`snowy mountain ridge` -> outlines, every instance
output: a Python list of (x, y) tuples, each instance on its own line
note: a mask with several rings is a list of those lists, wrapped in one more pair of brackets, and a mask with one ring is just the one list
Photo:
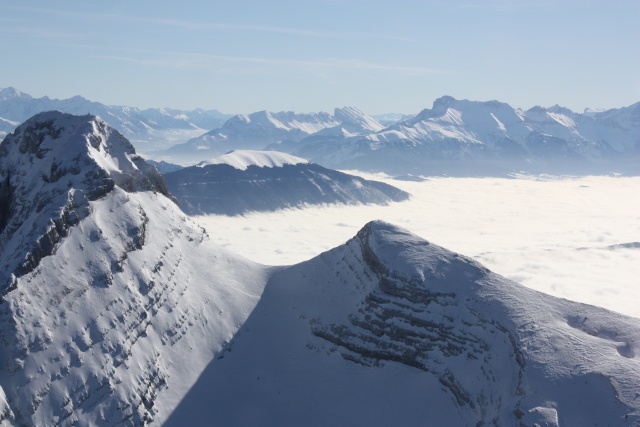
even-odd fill
[(356, 108), (351, 107), (335, 108), (334, 115), (323, 113), (299, 114), (291, 112), (276, 112), (261, 111), (246, 115), (237, 115), (231, 118), (221, 127), (212, 131), (166, 150), (163, 154), (169, 158), (184, 162), (196, 162), (206, 156), (218, 155), (233, 150), (242, 149), (259, 150), (268, 149), (278, 151), (289, 151), (281, 148), (290, 145), (295, 146), (298, 142), (311, 135), (358, 135), (379, 130), (384, 127)]
[(215, 159), (163, 175), (170, 191), (175, 195), (179, 205), (187, 214), (194, 215), (209, 214), (238, 215), (256, 211), (273, 211), (322, 204), (386, 204), (403, 201), (409, 198), (409, 194), (393, 186), (332, 170), (291, 155), (274, 151), (235, 150)]
[[(167, 422), (168, 427), (184, 423), (201, 424), (213, 418), (225, 425), (279, 424), (286, 420), (287, 425), (420, 425), (465, 426), (489, 425), (550, 426), (575, 425), (637, 425), (640, 420), (637, 386), (640, 375), (638, 355), (640, 331), (637, 320), (604, 310), (547, 296), (495, 275), (475, 261), (443, 249), (393, 225), (377, 221), (365, 225), (351, 241), (308, 261), (273, 273), (255, 310), (221, 356), (210, 364)], [(242, 401), (242, 411), (235, 410), (238, 401)]]
[(222, 164), (226, 164), (240, 170), (246, 170), (249, 166), (266, 167), (272, 168), (275, 167), (281, 167), (285, 165), (295, 165), (309, 162), (304, 159), (284, 153), (272, 151), (234, 150), (216, 158), (198, 163), (196, 167), (203, 167), (209, 165)]
[(635, 161), (640, 157), (640, 103), (621, 109), (598, 113), (578, 114), (557, 105), (550, 108), (534, 107), (525, 111), (497, 101), (484, 102), (459, 100), (446, 96), (434, 101), (433, 107), (422, 111), (418, 114), (374, 133), (325, 137), (318, 135), (284, 147), (285, 151), (331, 167), (343, 169), (355, 168), (387, 171), (393, 173), (412, 171), (426, 173), (450, 173), (455, 174), (478, 170), (542, 170), (555, 168), (616, 171), (616, 167), (628, 168), (633, 174)]
[(0, 256), (0, 263), (5, 266), (0, 273), (0, 290), (3, 294), (12, 285), (7, 283), (16, 277), (34, 269), (42, 257), (50, 253), (56, 244), (68, 231), (69, 227), (77, 223), (88, 214), (89, 202), (100, 198), (117, 186), (128, 192), (143, 191), (157, 191), (171, 198), (161, 177), (155, 168), (148, 165), (138, 156), (129, 141), (103, 121), (91, 116), (74, 116), (58, 112), (45, 112), (37, 115), (20, 126), (1, 143), (0, 151), (0, 243), (5, 249)]
[(0, 307), (0, 397), (0, 419), (3, 425), (142, 425), (165, 418), (210, 360), (234, 334), (258, 300), (268, 270), (211, 244), (205, 232), (182, 213), (166, 190), (162, 177), (137, 156), (128, 140), (95, 116), (71, 116), (57, 111), (38, 114), (7, 136), (0, 146), (0, 170), (2, 218), (0, 253), (2, 296)]

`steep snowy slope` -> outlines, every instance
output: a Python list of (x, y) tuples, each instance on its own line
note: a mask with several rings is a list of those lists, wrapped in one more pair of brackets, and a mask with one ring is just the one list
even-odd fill
[(547, 426), (637, 426), (640, 422), (640, 325), (637, 319), (541, 294), (495, 275), (472, 260), (433, 245), (408, 232), (385, 223), (375, 222), (366, 225), (351, 241), (310, 261), (274, 272), (257, 307), (221, 356), (211, 363), (166, 425), (203, 425), (214, 421), (222, 425), (322, 425)]
[(34, 116), (0, 144), (0, 263), (2, 300), (0, 310), (0, 417), (3, 425), (143, 425), (153, 420), (161, 423), (195, 381), (199, 373), (233, 335), (255, 306), (265, 282), (265, 269), (211, 244), (205, 231), (187, 219), (167, 193), (161, 176), (137, 156), (128, 141), (104, 122), (92, 116), (72, 116), (53, 111)]
[(237, 215), (252, 211), (269, 211), (312, 204), (340, 203), (345, 204), (367, 203), (386, 204), (390, 202), (406, 200), (410, 194), (391, 186), (380, 182), (370, 181), (310, 163), (303, 159), (283, 153), (267, 151), (236, 150), (217, 158), (164, 175), (168, 188), (177, 199), (181, 208), (190, 215), (205, 214)]

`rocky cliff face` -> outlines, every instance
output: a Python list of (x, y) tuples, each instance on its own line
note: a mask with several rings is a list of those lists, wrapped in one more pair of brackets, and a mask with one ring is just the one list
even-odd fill
[(75, 225), (90, 212), (89, 202), (102, 198), (117, 186), (127, 192), (146, 191), (155, 191), (170, 197), (164, 181), (155, 168), (146, 164), (135, 152), (132, 146), (122, 135), (94, 116), (74, 116), (57, 112), (48, 112), (37, 115), (20, 126), (0, 144), (0, 242), (4, 248), (0, 260), (8, 268), (0, 273), (0, 289), (3, 294), (14, 285), (15, 278), (33, 270), (44, 256), (50, 255), (57, 243), (68, 234), (69, 227)]

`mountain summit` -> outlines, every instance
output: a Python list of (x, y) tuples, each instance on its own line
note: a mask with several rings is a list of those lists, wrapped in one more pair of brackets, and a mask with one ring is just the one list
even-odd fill
[(20, 126), (0, 144), (0, 246), (5, 248), (0, 257), (0, 263), (9, 267), (0, 271), (0, 291), (4, 294), (16, 278), (34, 269), (42, 257), (50, 254), (56, 244), (68, 231), (69, 227), (87, 215), (90, 201), (97, 200), (113, 190), (116, 186), (127, 192), (142, 191), (157, 191), (171, 198), (162, 178), (155, 168), (146, 164), (142, 158), (136, 155), (133, 146), (117, 131), (95, 116), (76, 116), (55, 111), (38, 114)]
[(0, 419), (15, 425), (145, 425), (155, 419), (163, 419), (194, 381), (203, 368), (243, 322), (260, 295), (264, 280), (264, 269), (211, 244), (206, 233), (178, 209), (155, 168), (146, 164), (123, 136), (95, 116), (72, 116), (55, 111), (35, 115), (0, 144), (0, 171), (2, 219), (0, 238), (0, 271), (2, 275), (2, 301), (0, 305)]

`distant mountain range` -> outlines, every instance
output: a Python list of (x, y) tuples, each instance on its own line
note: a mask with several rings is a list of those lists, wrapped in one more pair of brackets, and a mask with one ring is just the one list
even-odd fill
[(96, 102), (90, 101), (80, 96), (62, 100), (52, 99), (48, 97), (36, 98), (12, 88), (0, 88), (0, 138), (13, 130), (16, 126), (39, 112), (55, 110), (77, 115), (93, 114), (99, 116), (116, 128), (134, 144), (139, 151), (145, 152), (161, 150), (221, 126), (230, 116), (215, 110), (208, 110), (196, 109), (188, 111), (168, 108), (162, 109), (158, 108), (142, 109), (124, 106), (110, 106)]
[[(639, 371), (640, 335), (639, 320), (595, 307), (545, 295), (494, 274), (473, 260), (440, 247), (389, 223), (370, 221), (348, 242), (294, 266), (260, 266), (213, 243), (207, 233), (179, 210), (158, 171), (143, 160), (124, 136), (96, 116), (45, 112), (26, 121), (0, 143), (0, 424), (21, 426), (274, 425), (343, 426), (435, 425), (440, 426), (637, 426), (640, 422)], [(226, 162), (249, 170), (255, 163), (279, 165), (283, 156), (254, 158), (250, 163), (236, 155)]]
[(351, 136), (329, 136), (313, 135), (295, 144), (282, 144), (282, 150), (333, 168), (346, 169), (380, 170), (392, 173), (444, 174), (461, 175), (516, 171), (574, 173), (605, 172), (640, 173), (640, 102), (625, 108), (579, 114), (558, 106), (547, 108), (537, 107), (524, 111), (496, 101), (478, 102), (442, 97), (435, 101), (432, 109), (426, 109), (415, 116), (394, 124), (378, 132)]
[(360, 111), (350, 107), (336, 109), (333, 115), (323, 113), (308, 115), (262, 112), (232, 118), (220, 128), (164, 151), (165, 158), (185, 162), (194, 162), (212, 154), (220, 154), (233, 149), (264, 149), (286, 152), (334, 169), (357, 169), (371, 171), (382, 171), (393, 174), (440, 175), (469, 175), (502, 174), (521, 171), (537, 173), (640, 173), (640, 102), (625, 108), (603, 111), (588, 110), (581, 114), (558, 106), (547, 108), (535, 107), (525, 111), (497, 101), (479, 102), (443, 97), (436, 100), (431, 108), (386, 126)]
[(237, 115), (228, 120), (223, 126), (179, 145), (170, 148), (161, 154), (174, 161), (183, 162), (193, 162), (216, 156), (235, 149), (261, 150), (265, 148), (270, 149), (274, 144), (278, 144), (278, 151), (294, 151), (299, 142), (313, 135), (350, 137), (380, 131), (385, 127), (353, 106), (343, 108), (336, 108), (333, 115), (326, 113), (298, 114), (291, 112), (284, 112), (274, 113), (266, 111), (262, 111), (247, 115)]
[(194, 166), (164, 174), (164, 178), (170, 191), (177, 199), (182, 210), (190, 215), (214, 214), (235, 215), (253, 211), (271, 211), (287, 208), (321, 204), (359, 204), (363, 203), (384, 204), (394, 201), (402, 201), (409, 198), (409, 194), (388, 184), (369, 180), (326, 168), (294, 156), (273, 151), (237, 150)]
[(122, 132), (146, 157), (161, 161), (192, 165), (233, 150), (273, 150), (288, 153), (333, 169), (357, 169), (369, 171), (382, 171), (395, 175), (502, 175), (513, 172), (575, 174), (594, 173), (640, 174), (640, 102), (623, 108), (600, 111), (593, 110), (577, 113), (557, 105), (549, 108), (535, 107), (528, 110), (517, 109), (497, 101), (482, 102), (456, 99), (446, 96), (437, 99), (431, 108), (409, 116), (394, 114), (378, 116), (384, 124), (353, 107), (336, 108), (333, 113), (258, 112), (230, 117), (216, 111), (157, 109), (140, 110), (132, 107), (111, 107), (76, 97), (67, 100), (35, 99), (12, 88), (0, 89), (0, 134), (9, 132), (29, 116), (43, 110), (55, 109), (77, 114), (96, 113)]

